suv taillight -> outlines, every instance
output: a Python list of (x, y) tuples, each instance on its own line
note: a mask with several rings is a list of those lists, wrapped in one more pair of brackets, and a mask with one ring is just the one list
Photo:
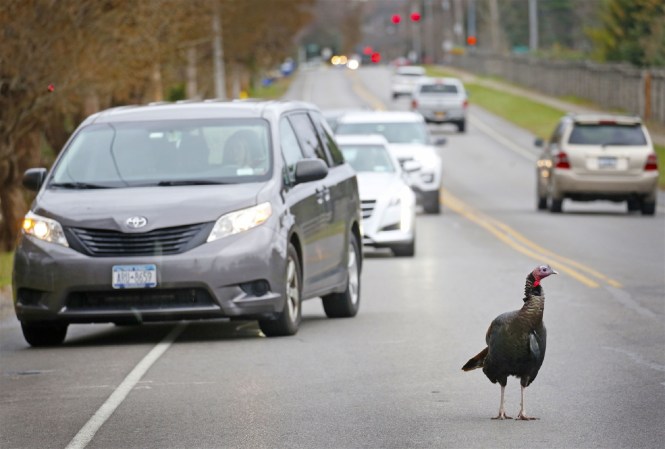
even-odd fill
[(646, 163), (644, 167), (644, 171), (649, 171), (658, 170), (658, 164), (657, 155), (654, 153), (648, 155)]
[(571, 169), (569, 161), (568, 156), (565, 152), (559, 152), (555, 157), (555, 167), (561, 169)]
[(412, 99), (411, 103), (411, 107), (412, 109), (416, 109), (418, 107), (418, 103), (416, 99)]
[(468, 106), (468, 101), (469, 100), (465, 99), (463, 104), (463, 108), (465, 108), (465, 110)]

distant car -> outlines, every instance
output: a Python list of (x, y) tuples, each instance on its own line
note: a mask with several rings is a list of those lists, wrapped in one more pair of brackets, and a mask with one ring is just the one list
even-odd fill
[(445, 139), (434, 140), (431, 135), (422, 115), (411, 111), (369, 111), (365, 112), (349, 112), (339, 118), (336, 130), (337, 135), (352, 134), (379, 134), (384, 136), (389, 143), (389, 148), (395, 155), (402, 165), (407, 160), (414, 160), (420, 165), (420, 169), (410, 174), (408, 178), (409, 184), (416, 194), (418, 203), (423, 206), (426, 213), (435, 214), (440, 213), (440, 196), (442, 177), (442, 168), (441, 159), (435, 146), (445, 144)]
[(458, 78), (425, 78), (417, 83), (412, 94), (411, 109), (422, 114), (427, 122), (432, 123), (451, 123), (456, 125), (459, 132), (465, 132), (466, 126), (466, 119), (468, 103), (468, 97), (463, 84)]
[(49, 172), (45, 168), (29, 169), (24, 176), (24, 185), (38, 193), (23, 223), (23, 232), (15, 252), (13, 279), (15, 310), (27, 342), (36, 347), (63, 343), (70, 323), (111, 322), (121, 324), (183, 319), (228, 318), (256, 320), (266, 336), (295, 335), (301, 322), (301, 300), (320, 297), (328, 317), (352, 317), (359, 310), (362, 255), (361, 219), (357, 177), (336, 144), (331, 131), (317, 107), (303, 102), (205, 102), (114, 108), (90, 116), (78, 127)]
[(395, 99), (403, 95), (410, 96), (413, 92), (415, 85), (426, 76), (426, 72), (423, 66), (407, 65), (396, 67), (392, 76), (392, 98)]
[[(380, 135), (337, 135), (337, 142), (347, 161), (357, 173), (362, 212), (363, 245), (376, 248), (390, 248), (396, 256), (414, 256), (415, 251), (416, 196), (406, 181), (406, 174), (393, 154), (389, 151), (387, 139)], [(417, 163), (410, 161), (412, 171), (419, 168)]]
[(549, 208), (553, 212), (561, 212), (564, 199), (579, 201), (608, 200), (618, 202), (626, 200), (628, 211), (640, 211), (645, 215), (655, 215), (659, 175), (658, 162), (649, 133), (639, 117), (618, 115), (582, 114), (570, 114), (561, 118), (548, 142), (544, 145), (542, 139), (536, 139), (536, 146), (545, 147), (537, 163), (537, 207), (541, 210)]

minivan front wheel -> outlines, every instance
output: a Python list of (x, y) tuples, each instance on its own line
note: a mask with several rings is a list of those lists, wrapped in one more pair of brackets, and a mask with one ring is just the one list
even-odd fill
[(355, 235), (351, 235), (349, 245), (347, 267), (348, 272), (346, 289), (341, 293), (334, 293), (322, 297), (322, 304), (327, 317), (332, 318), (337, 318), (354, 317), (357, 313), (359, 309), (360, 299), (360, 284), (361, 260), (360, 245)]
[(297, 252), (293, 244), (289, 243), (287, 251), (287, 257), (283, 295), (285, 299), (283, 310), (272, 319), (259, 320), (259, 326), (262, 332), (268, 337), (293, 335), (297, 333), (301, 320), (302, 284), (301, 286), (302, 277), (300, 265)]
[(66, 336), (68, 325), (66, 324), (40, 323), (31, 323), (21, 322), (21, 327), (25, 339), (32, 347), (39, 347), (56, 346), (62, 344)]

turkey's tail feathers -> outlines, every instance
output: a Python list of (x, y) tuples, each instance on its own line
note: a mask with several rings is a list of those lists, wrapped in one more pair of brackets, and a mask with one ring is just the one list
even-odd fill
[(463, 371), (470, 371), (478, 368), (482, 368), (484, 363), (485, 358), (488, 353), (488, 346), (479, 353), (468, 361), (462, 368)]

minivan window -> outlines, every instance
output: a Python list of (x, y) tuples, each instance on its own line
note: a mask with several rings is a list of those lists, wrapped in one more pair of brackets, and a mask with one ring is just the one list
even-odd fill
[(332, 130), (321, 113), (317, 112), (312, 112), (311, 114), (315, 125), (320, 136), (332, 159), (332, 163), (334, 166), (341, 165), (345, 162), (344, 156), (332, 136), (333, 134)]
[(164, 185), (209, 184), (255, 182), (269, 179), (273, 164), (268, 123), (264, 119), (238, 120), (192, 120), (133, 122), (106, 124), (95, 124), (85, 127), (74, 137), (55, 166), (50, 186), (58, 188), (84, 188), (88, 185), (109, 188)]
[(640, 125), (594, 124), (575, 124), (568, 141), (570, 144), (587, 145), (596, 145), (641, 146), (646, 145), (646, 138)]
[(295, 165), (299, 160), (303, 159), (303, 155), (295, 133), (290, 123), (285, 117), (280, 120), (280, 142), (281, 152), (286, 164), (289, 178), (291, 180), (295, 179)]
[(312, 157), (317, 157), (322, 160), (328, 165), (331, 165), (320, 142), (313, 124), (309, 117), (306, 113), (298, 113), (290, 115), (290, 119), (296, 131), (304, 151), (307, 156)]

